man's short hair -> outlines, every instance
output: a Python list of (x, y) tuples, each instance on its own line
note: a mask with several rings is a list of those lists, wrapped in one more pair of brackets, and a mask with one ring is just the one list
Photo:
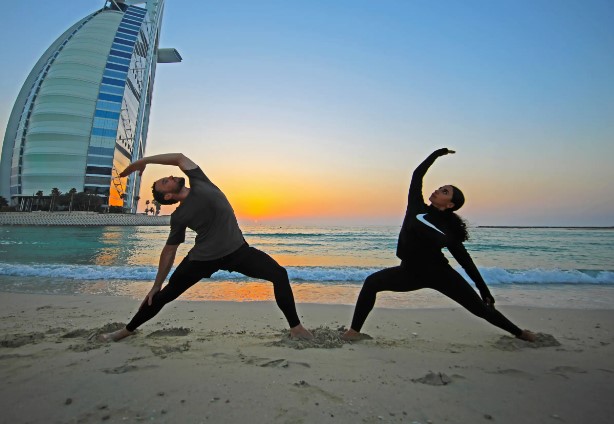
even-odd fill
[(152, 188), (152, 193), (154, 200), (163, 205), (170, 205), (174, 204), (178, 202), (178, 200), (174, 199), (165, 199), (165, 194), (155, 189), (155, 185), (157, 181), (153, 183)]

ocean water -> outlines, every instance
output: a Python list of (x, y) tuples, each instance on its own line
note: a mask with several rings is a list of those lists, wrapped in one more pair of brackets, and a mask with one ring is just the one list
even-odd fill
[[(0, 226), (0, 291), (47, 293), (80, 293), (133, 296), (140, 299), (148, 290), (155, 277), (159, 255), (168, 234), (168, 227), (20, 227)], [(554, 228), (471, 228), (471, 237), (466, 246), (493, 293), (503, 293), (503, 301), (509, 296), (511, 304), (520, 297), (541, 299), (551, 297), (553, 293), (572, 293), (581, 301), (584, 293), (587, 299), (614, 291), (614, 229)], [(352, 304), (365, 278), (370, 274), (385, 267), (397, 265), (400, 261), (394, 256), (399, 226), (365, 226), (361, 227), (242, 225), (245, 238), (253, 246), (267, 252), (288, 270), (297, 302), (307, 302)], [(181, 297), (188, 300), (223, 300), (244, 301), (273, 299), (271, 284), (250, 279), (240, 274), (221, 271), (194, 287)], [(410, 305), (430, 306), (433, 302), (433, 296), (421, 292), (412, 294), (394, 293), (385, 295), (379, 306), (399, 307)], [(193, 234), (189, 234), (178, 252), (176, 265), (192, 246)], [(452, 266), (466, 276), (449, 254)], [(544, 295), (544, 289), (551, 290), (550, 296)], [(609, 302), (607, 295), (601, 302)]]

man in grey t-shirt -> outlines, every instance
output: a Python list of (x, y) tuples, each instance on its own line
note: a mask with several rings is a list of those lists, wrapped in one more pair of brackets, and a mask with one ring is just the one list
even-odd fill
[[(99, 336), (102, 341), (118, 341), (134, 333), (135, 329), (157, 314), (163, 306), (176, 298), (203, 278), (207, 278), (220, 269), (239, 272), (249, 277), (267, 280), (273, 283), (276, 302), (289, 323), (291, 337), (309, 339), (314, 336), (302, 326), (298, 317), (286, 270), (267, 254), (248, 245), (244, 239), (231, 206), (223, 192), (213, 184), (198, 166), (183, 154), (163, 154), (143, 158), (130, 164), (119, 176), (124, 177), (136, 171), (141, 175), (147, 164), (177, 165), (189, 178), (189, 187), (185, 185), (185, 178), (171, 176), (159, 179), (152, 186), (153, 198), (162, 204), (180, 203), (171, 216), (171, 228), (169, 236), (160, 256), (159, 267), (153, 286), (133, 318), (123, 329)], [(161, 287), (172, 267), (179, 244), (185, 241), (186, 227), (196, 232), (195, 245), (172, 274), (167, 285)]]

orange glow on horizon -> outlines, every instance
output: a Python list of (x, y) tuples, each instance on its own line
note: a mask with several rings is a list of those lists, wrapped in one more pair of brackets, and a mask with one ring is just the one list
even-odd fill
[[(327, 180), (323, 177), (317, 178), (302, 178), (295, 175), (291, 178), (284, 177), (274, 178), (271, 174), (255, 176), (249, 179), (234, 179), (212, 178), (213, 182), (221, 188), (230, 202), (239, 220), (256, 221), (272, 221), (278, 219), (330, 218), (340, 220), (359, 217), (371, 218), (397, 216), (403, 213), (406, 196), (404, 188), (371, 181), (370, 182), (360, 181), (348, 182), (337, 180)], [(158, 174), (150, 173), (144, 176), (141, 186), (141, 198), (138, 211), (143, 212), (146, 200), (151, 200), (151, 186), (154, 181), (169, 174), (162, 169)], [(166, 215), (171, 214), (177, 206), (162, 206), (161, 214)]]
[(399, 207), (383, 196), (368, 198), (356, 192), (339, 191), (329, 188), (326, 192), (313, 187), (302, 187), (299, 191), (291, 188), (275, 188), (279, 191), (267, 191), (263, 188), (252, 191), (240, 190), (236, 192), (232, 191), (228, 194), (236, 214), (240, 218), (257, 221), (262, 220), (289, 219), (293, 218), (331, 218), (387, 216), (391, 215), (391, 211)]

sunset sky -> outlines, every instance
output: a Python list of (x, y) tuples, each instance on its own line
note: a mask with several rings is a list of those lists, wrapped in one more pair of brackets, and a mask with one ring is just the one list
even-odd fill
[[(462, 188), (468, 200), (460, 214), (476, 225), (614, 225), (614, 2), (608, 0), (444, 1), (382, 0), (238, 1), (166, 0), (160, 47), (176, 47), (184, 59), (182, 63), (158, 66), (147, 149), (147, 155), (179, 151), (193, 159), (228, 196), (241, 222), (368, 224), (401, 225), (412, 170), (432, 151), (443, 146), (458, 153), (438, 159), (424, 181), (425, 198), (438, 186), (450, 183)], [(12, 1), (3, 6), (1, 33), (4, 59), (0, 72), (0, 126), (4, 132), (13, 103), (29, 71), (44, 51), (66, 28), (104, 4), (102, 0), (61, 1)], [(149, 187), (155, 178), (178, 173), (170, 167), (149, 167), (144, 176), (142, 202), (151, 198)]]

